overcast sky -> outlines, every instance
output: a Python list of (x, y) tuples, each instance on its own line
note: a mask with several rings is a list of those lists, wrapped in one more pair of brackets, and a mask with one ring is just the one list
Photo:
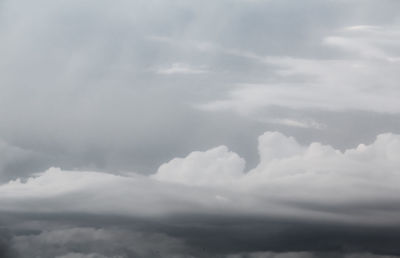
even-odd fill
[(21, 258), (239, 257), (304, 258), (323, 257), (400, 257), (400, 158), (400, 1), (394, 0), (126, 0), (1, 0), (0, 5), (0, 257)]

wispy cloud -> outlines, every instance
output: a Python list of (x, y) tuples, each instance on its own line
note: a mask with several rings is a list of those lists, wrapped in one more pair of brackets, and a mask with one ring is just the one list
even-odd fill
[[(255, 111), (259, 109), (275, 105), (299, 109), (315, 109), (343, 111), (348, 110), (363, 110), (381, 112), (396, 113), (400, 112), (400, 107), (397, 100), (400, 94), (397, 84), (400, 79), (397, 69), (400, 51), (397, 46), (400, 42), (400, 32), (395, 28), (382, 29), (378, 27), (355, 27), (356, 29), (347, 30), (343, 35), (326, 37), (322, 41), (331, 47), (344, 50), (355, 55), (336, 59), (312, 59), (288, 57), (261, 57), (241, 51), (236, 51), (237, 54), (267, 64), (274, 65), (280, 68), (275, 71), (275, 75), (279, 77), (276, 82), (261, 84), (244, 83), (231, 90), (226, 98), (203, 104), (198, 107), (205, 110), (233, 110), (243, 114)], [(300, 78), (297, 82), (294, 78)]]
[(311, 119), (304, 119), (302, 120), (290, 118), (280, 118), (268, 119), (264, 119), (260, 118), (259, 121), (266, 123), (278, 124), (281, 125), (293, 127), (303, 128), (320, 129), (324, 129), (326, 126)]
[(157, 73), (166, 75), (181, 74), (204, 74), (210, 72), (204, 67), (194, 67), (184, 63), (174, 63), (170, 65), (170, 66), (162, 68), (157, 69)]

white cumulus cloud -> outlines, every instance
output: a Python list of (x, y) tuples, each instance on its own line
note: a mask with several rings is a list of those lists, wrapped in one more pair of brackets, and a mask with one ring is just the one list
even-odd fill
[(164, 181), (192, 184), (196, 185), (219, 184), (225, 184), (234, 180), (243, 175), (243, 170), (246, 162), (235, 153), (229, 151), (226, 146), (221, 146), (204, 152), (193, 152), (184, 158), (176, 158), (165, 164), (161, 165), (156, 174), (152, 176), (153, 178)]
[[(2, 211), (56, 212), (75, 212), (140, 216), (145, 215), (162, 216), (166, 214), (187, 213), (221, 213), (269, 216), (282, 216), (361, 223), (387, 224), (399, 222), (400, 210), (391, 208), (398, 200), (400, 180), (400, 135), (388, 133), (379, 135), (372, 144), (361, 144), (354, 148), (343, 151), (338, 150), (331, 146), (315, 142), (308, 145), (302, 145), (293, 138), (277, 132), (267, 132), (259, 137), (258, 149), (260, 158), (259, 164), (249, 171), (245, 171), (245, 161), (235, 153), (222, 146), (202, 152), (198, 151), (190, 153), (187, 157), (174, 159), (160, 166), (157, 172), (150, 176), (143, 176), (132, 173), (128, 176), (120, 176), (99, 172), (69, 171), (53, 168), (26, 180), (14, 180), (0, 186), (0, 206)], [(351, 207), (354, 212), (349, 213), (339, 207)]]

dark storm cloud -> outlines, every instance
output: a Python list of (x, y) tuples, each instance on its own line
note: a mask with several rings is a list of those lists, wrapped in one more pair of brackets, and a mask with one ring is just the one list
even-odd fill
[(9, 258), (13, 258), (17, 257), (17, 253), (16, 252), (12, 247), (12, 235), (8, 230), (6, 227), (5, 229), (3, 225), (0, 229), (0, 257)]
[[(90, 215), (65, 215), (57, 214), (49, 216), (37, 215), (26, 215), (22, 217), (25, 222), (22, 226), (10, 224), (14, 229), (14, 235), (9, 234), (8, 247), (18, 253), (19, 257), (30, 257), (34, 254), (44, 258), (57, 257), (74, 253), (82, 256), (95, 254), (101, 257), (231, 257), (242, 253), (242, 257), (254, 257), (249, 254), (261, 253), (259, 257), (269, 257), (273, 254), (285, 257), (285, 253), (291, 252), (293, 256), (287, 257), (303, 257), (306, 253), (308, 257), (359, 257), (369, 254), (373, 257), (379, 257), (387, 255), (399, 256), (400, 252), (397, 242), (400, 232), (400, 228), (374, 227), (362, 227), (343, 224), (319, 223), (311, 220), (307, 221), (285, 220), (278, 218), (215, 216), (177, 216), (166, 219), (137, 219), (118, 217), (109, 217)], [(15, 224), (19, 219), (14, 219)]]

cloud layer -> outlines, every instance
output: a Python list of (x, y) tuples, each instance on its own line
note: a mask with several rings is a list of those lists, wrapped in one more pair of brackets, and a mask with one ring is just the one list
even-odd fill
[(28, 179), (11, 181), (0, 186), (0, 205), (2, 214), (12, 214), (11, 218), (3, 218), (14, 232), (21, 232), (5, 241), (10, 258), (15, 250), (29, 258), (32, 248), (42, 257), (159, 257), (211, 257), (221, 255), (232, 257), (318, 257), (318, 252), (354, 253), (352, 257), (374, 254), (400, 254), (400, 249), (396, 248), (400, 212), (398, 199), (400, 178), (399, 169), (400, 136), (390, 133), (378, 135), (372, 144), (359, 144), (356, 148), (341, 151), (316, 142), (309, 145), (299, 144), (295, 138), (286, 136), (278, 132), (266, 132), (258, 139), (259, 165), (245, 172), (244, 159), (224, 146), (217, 147), (204, 152), (196, 151), (182, 158), (176, 158), (160, 166), (157, 172), (149, 176), (136, 174), (116, 175), (100, 172), (78, 171), (67, 171), (56, 168), (51, 168)]
[[(299, 144), (295, 139), (276, 132), (267, 132), (260, 136), (258, 146), (260, 161), (256, 167), (247, 172), (244, 171), (244, 160), (223, 146), (203, 152), (194, 152), (183, 158), (174, 159), (162, 165), (155, 174), (148, 177), (135, 174), (121, 176), (97, 172), (69, 171), (53, 168), (23, 181), (19, 179), (4, 184), (0, 187), (2, 211), (49, 212), (82, 212), (100, 214), (115, 214), (131, 216), (140, 216), (147, 215), (162, 216), (175, 213), (224, 214), (228, 212), (232, 214), (271, 216), (282, 216), (333, 221), (346, 223), (377, 224), (395, 224), (399, 223), (397, 204), (398, 185), (400, 182), (398, 153), (400, 152), (400, 136), (392, 134), (377, 135), (376, 141), (369, 145), (361, 144), (355, 148), (344, 151), (337, 150), (328, 145), (313, 143), (307, 146)], [(344, 207), (348, 207), (353, 211), (349, 213)]]

